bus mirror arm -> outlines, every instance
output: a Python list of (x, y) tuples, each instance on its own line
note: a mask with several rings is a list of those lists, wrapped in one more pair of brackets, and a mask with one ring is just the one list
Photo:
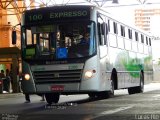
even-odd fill
[(13, 25), (12, 36), (12, 44), (15, 45), (17, 40), (17, 36), (16, 29), (15, 30), (16, 26), (21, 25), (22, 24), (18, 24), (14, 26)]
[(16, 44), (17, 34), (16, 36), (16, 31), (14, 31), (16, 30), (12, 31), (12, 43), (13, 45)]

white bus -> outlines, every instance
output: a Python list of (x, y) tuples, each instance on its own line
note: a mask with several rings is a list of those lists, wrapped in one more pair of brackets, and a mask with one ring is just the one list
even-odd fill
[[(152, 58), (151, 39), (150, 35), (133, 27), (131, 27), (113, 18), (106, 12), (94, 6), (82, 6), (75, 5), (71, 6), (58, 6), (35, 9), (25, 11), (22, 17), (21, 30), (21, 40), (22, 62), (22, 71), (23, 75), (22, 86), (24, 93), (35, 94), (45, 94), (46, 101), (50, 104), (59, 102), (60, 95), (81, 94), (87, 94), (92, 98), (100, 97), (105, 98), (110, 97), (114, 95), (114, 90), (121, 89), (128, 89), (129, 94), (139, 93), (143, 92), (144, 86), (144, 82), (147, 81), (152, 80), (153, 73), (152, 64)], [(81, 39), (83, 38), (85, 33), (89, 33), (89, 44), (80, 44)], [(15, 38), (14, 33), (12, 38)]]

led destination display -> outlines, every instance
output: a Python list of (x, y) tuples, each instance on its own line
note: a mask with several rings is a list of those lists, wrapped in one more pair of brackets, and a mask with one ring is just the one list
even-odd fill
[(36, 24), (41, 23), (50, 23), (56, 21), (69, 21), (75, 19), (80, 20), (84, 20), (85, 18), (85, 20), (89, 19), (90, 15), (90, 7), (87, 6), (83, 7), (78, 6), (76, 7), (77, 6), (71, 7), (73, 6), (67, 6), (61, 7), (55, 6), (57, 7), (51, 7), (38, 9), (33, 11), (34, 10), (30, 10), (26, 11), (25, 16), (25, 24), (28, 25)]

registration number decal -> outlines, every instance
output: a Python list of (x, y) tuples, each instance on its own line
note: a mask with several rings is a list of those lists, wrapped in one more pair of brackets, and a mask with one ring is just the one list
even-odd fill
[(52, 87), (51, 85), (51, 90), (54, 91), (63, 91), (64, 90), (64, 86), (62, 85), (53, 85)]

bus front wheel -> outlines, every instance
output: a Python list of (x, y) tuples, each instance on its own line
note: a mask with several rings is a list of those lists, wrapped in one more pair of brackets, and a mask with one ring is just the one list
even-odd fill
[(48, 104), (57, 103), (58, 103), (60, 96), (60, 94), (58, 93), (46, 93), (45, 96), (46, 100)]
[(114, 82), (115, 81), (111, 80), (111, 88), (109, 92), (108, 93), (108, 97), (113, 97), (114, 95)]
[(111, 87), (109, 91), (107, 91), (103, 92), (103, 95), (100, 95), (104, 98), (110, 98), (114, 97), (114, 82), (115, 81), (111, 80), (111, 86), (109, 87)]

